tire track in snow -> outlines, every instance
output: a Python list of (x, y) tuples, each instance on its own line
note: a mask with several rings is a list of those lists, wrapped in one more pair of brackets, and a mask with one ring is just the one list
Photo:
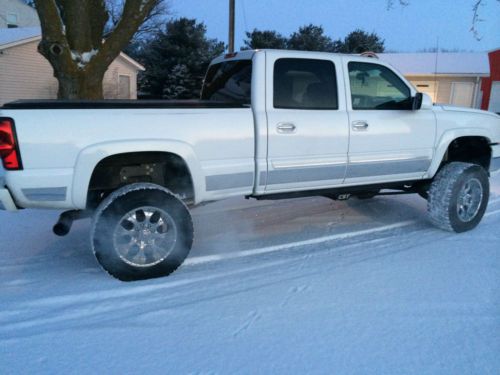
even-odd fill
[[(108, 290), (43, 298), (16, 305), (16, 311), (6, 310), (0, 313), (0, 321), (4, 321), (0, 329), (0, 336), (11, 336), (18, 337), (21, 330), (28, 330), (33, 334), (36, 329), (49, 325), (57, 325), (62, 322), (73, 321), (78, 325), (82, 321), (97, 316), (101, 316), (112, 312), (116, 313), (144, 303), (144, 295), (183, 287), (198, 283), (207, 283), (247, 273), (254, 273), (267, 269), (276, 269), (304, 258), (304, 254), (275, 261), (269, 261), (248, 267), (239, 268), (232, 271), (206, 275), (182, 280), (168, 281), (160, 284), (118, 288)], [(393, 238), (394, 234), (375, 239), (371, 238), (364, 241), (339, 246), (335, 248), (321, 249), (309, 259), (330, 253), (336, 253), (349, 251), (353, 248), (361, 248), (361, 250), (350, 254), (348, 258), (358, 256), (366, 251), (366, 244), (384, 243), (389, 239)], [(289, 292), (293, 294), (306, 289), (297, 288)], [(15, 315), (19, 317), (15, 320), (11, 318)], [(36, 316), (33, 316), (33, 311), (37, 311)], [(127, 301), (118, 301), (125, 298)], [(422, 232), (422, 229), (414, 232)], [(133, 300), (132, 297), (139, 297)]]
[(414, 220), (410, 220), (399, 223), (382, 226), (358, 231), (340, 233), (306, 240), (259, 248), (230, 253), (212, 255), (189, 258), (184, 262), (184, 266), (190, 266), (226, 260), (246, 257), (270, 253), (285, 250), (318, 244), (322, 244), (332, 241), (349, 239), (357, 237), (376, 233), (383, 232), (410, 226), (418, 222)]
[[(142, 295), (186, 286), (197, 283), (211, 281), (266, 269), (296, 262), (300, 259), (304, 259), (305, 254), (276, 261), (268, 262), (269, 258), (265, 259), (266, 263), (241, 268), (231, 271), (172, 281), (168, 280), (159, 284), (134, 286), (93, 292), (50, 297), (18, 304), (15, 311), (7, 309), (0, 313), (0, 319), (3, 323), (0, 332), (6, 334), (4, 338), (20, 336), (18, 330), (37, 328), (66, 321), (74, 321), (77, 325), (84, 318), (88, 318), (122, 310), (124, 306), (132, 307), (145, 302), (142, 298), (131, 300), (127, 303), (113, 303), (120, 298), (142, 297)], [(350, 258), (354, 260), (361, 255), (367, 255), (367, 247), (376, 252), (375, 246), (365, 246), (369, 243), (380, 246), (381, 252), (372, 255), (376, 257), (384, 256), (384, 243), (394, 238), (395, 234), (391, 234), (376, 238), (370, 237), (355, 243), (341, 245), (334, 248), (321, 248), (314, 252), (306, 255), (308, 260), (330, 254), (339, 254), (345, 262)], [(376, 234), (397, 229), (393, 223), (388, 230), (387, 226), (329, 236), (328, 238), (343, 236), (343, 239), (349, 239), (356, 238), (353, 233), (362, 234)], [(436, 233), (442, 233), (444, 238), (453, 236), (454, 234), (443, 232), (428, 226), (408, 233), (418, 238), (420, 242)], [(323, 237), (316, 240), (300, 241), (299, 243), (307, 243), (298, 247), (297, 243), (293, 243), (291, 247), (286, 244), (281, 246), (281, 250), (304, 248), (311, 244), (320, 244), (327, 245), (328, 241)], [(490, 217), (500, 213), (500, 208), (486, 213), (485, 217)], [(293, 294), (308, 290), (301, 288), (292, 289), (288, 293)], [(249, 317), (246, 322), (250, 321), (249, 326), (259, 319)], [(396, 225), (400, 228), (411, 225), (404, 222)], [(279, 250), (262, 252), (268, 254)], [(19, 319), (11, 319), (17, 315)], [(95, 306), (96, 302), (101, 306)], [(36, 310), (36, 316), (32, 315)], [(37, 333), (31, 331), (31, 335)], [(500, 202), (500, 198), (495, 200)]]
[(258, 310), (254, 311), (251, 311), (245, 319), (245, 320), (242, 325), (239, 326), (232, 334), (233, 338), (236, 338), (251, 328), (251, 326), (255, 324), (258, 320), (260, 320), (262, 316), (259, 312)]

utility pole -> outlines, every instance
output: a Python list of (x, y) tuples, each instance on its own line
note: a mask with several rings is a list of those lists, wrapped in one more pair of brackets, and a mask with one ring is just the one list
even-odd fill
[(229, 0), (229, 29), (228, 48), (228, 52), (230, 53), (234, 53), (234, 49), (235, 23), (235, 0)]

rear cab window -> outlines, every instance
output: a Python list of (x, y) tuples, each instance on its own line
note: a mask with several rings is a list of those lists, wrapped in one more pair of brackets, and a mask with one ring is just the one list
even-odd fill
[(233, 60), (219, 63), (210, 66), (206, 75), (203, 86), (201, 96), (201, 100), (206, 100), (231, 103), (236, 103), (246, 105), (251, 105), (252, 60)]
[(282, 58), (277, 60), (274, 65), (273, 96), (273, 104), (274, 108), (311, 110), (338, 110), (338, 96), (335, 66), (333, 62), (326, 60), (295, 58)]
[(411, 90), (398, 75), (388, 68), (380, 64), (361, 62), (349, 62), (348, 67), (350, 84), (352, 107), (353, 110), (412, 110), (412, 105)]

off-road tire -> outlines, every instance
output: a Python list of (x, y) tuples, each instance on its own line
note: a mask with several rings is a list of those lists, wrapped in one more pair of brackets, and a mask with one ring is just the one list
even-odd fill
[[(486, 210), (489, 198), (489, 181), (487, 173), (480, 165), (461, 162), (452, 162), (442, 167), (440, 171), (435, 176), (428, 191), (428, 204), (427, 208), (430, 221), (437, 227), (447, 231), (451, 231), (459, 233), (473, 229), (479, 224)], [(476, 189), (475, 200), (479, 204), (471, 204), (470, 217), (466, 220), (461, 216), (464, 216), (463, 201), (461, 197), (465, 196), (466, 187), (473, 185)], [(480, 190), (481, 194), (476, 193)]]
[[(91, 232), (91, 247), (100, 265), (111, 275), (123, 281), (132, 281), (160, 277), (168, 275), (177, 269), (189, 254), (193, 240), (193, 223), (188, 209), (181, 199), (168, 190), (158, 185), (147, 183), (138, 183), (126, 186), (110, 194), (98, 207), (93, 218)], [(137, 257), (138, 251), (143, 251), (141, 260), (145, 260), (143, 265), (126, 258), (131, 249), (128, 248), (127, 256), (123, 254), (122, 246), (132, 247), (128, 244), (122, 245), (117, 241), (119, 231), (131, 211), (137, 216), (134, 224), (130, 229), (133, 251)], [(152, 213), (156, 210), (162, 213), (155, 216), (160, 217), (154, 224), (152, 216), (147, 217), (144, 210), (139, 216), (139, 211), (144, 208), (150, 209)], [(165, 233), (169, 230), (170, 242), (162, 242), (157, 246), (157, 241), (165, 241), (161, 239), (150, 239), (165, 236), (160, 231)], [(148, 225), (148, 229), (136, 230), (139, 225)], [(168, 221), (168, 225), (162, 221), (163, 215)], [(157, 263), (154, 263), (154, 256), (158, 256)], [(151, 257), (151, 262), (147, 263), (147, 257)], [(150, 237), (145, 237), (146, 230)], [(144, 238), (148, 238), (148, 246)], [(142, 223), (137, 217), (142, 217)]]

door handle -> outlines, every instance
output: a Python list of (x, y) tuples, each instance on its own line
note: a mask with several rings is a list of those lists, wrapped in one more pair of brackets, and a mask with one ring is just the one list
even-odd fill
[(365, 130), (367, 129), (369, 125), (368, 122), (364, 121), (354, 121), (353, 120), (352, 125), (353, 130), (359, 131), (361, 130)]
[(278, 133), (294, 133), (296, 130), (296, 126), (292, 123), (280, 123), (277, 125), (277, 129)]

